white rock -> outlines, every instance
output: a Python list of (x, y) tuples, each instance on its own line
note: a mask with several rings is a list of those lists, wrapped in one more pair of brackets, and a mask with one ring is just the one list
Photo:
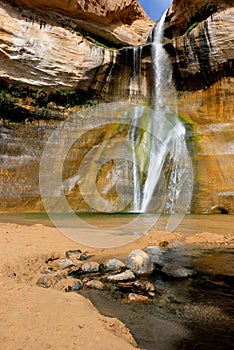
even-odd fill
[(135, 275), (134, 274), (131, 270), (127, 270), (123, 272), (115, 275), (108, 276), (107, 279), (109, 281), (115, 282), (120, 281), (127, 281), (135, 279)]
[(126, 263), (127, 268), (131, 269), (135, 274), (140, 275), (146, 275), (151, 274), (154, 270), (154, 265), (150, 259), (149, 255), (145, 252), (143, 250), (137, 249), (138, 250), (134, 250), (128, 255)]
[(115, 259), (108, 259), (105, 263), (105, 267), (107, 271), (117, 271), (125, 268), (126, 266), (123, 262), (118, 259), (114, 258)]
[(61, 271), (62, 270), (75, 266), (77, 266), (77, 262), (76, 264), (72, 259), (67, 258), (69, 259), (64, 259), (59, 262), (58, 267)]

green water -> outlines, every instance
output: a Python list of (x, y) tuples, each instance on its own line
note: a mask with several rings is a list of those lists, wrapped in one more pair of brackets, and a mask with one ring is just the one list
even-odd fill
[[(230, 215), (212, 214), (208, 215), (200, 214), (190, 214), (185, 216), (176, 229), (176, 232), (180, 232), (186, 236), (202, 232), (206, 232), (222, 234), (234, 233), (234, 215)], [(114, 214), (92, 213), (79, 213), (78, 216), (83, 220), (89, 224), (101, 228), (114, 228), (123, 226), (127, 224), (137, 217), (137, 214), (119, 213)], [(0, 213), (0, 222), (7, 222), (25, 225), (42, 224), (46, 226), (54, 226), (46, 213)], [(169, 215), (161, 215), (159, 219), (152, 228), (156, 230), (164, 230), (169, 219)], [(149, 219), (151, 219), (154, 214), (149, 214)], [(64, 214), (65, 217), (70, 214)]]

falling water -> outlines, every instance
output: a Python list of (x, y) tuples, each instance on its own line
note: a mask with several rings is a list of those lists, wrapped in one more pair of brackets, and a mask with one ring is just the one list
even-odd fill
[[(134, 210), (145, 212), (154, 210), (156, 202), (161, 200), (164, 195), (163, 208), (164, 211), (170, 213), (187, 211), (187, 207), (190, 202), (192, 189), (192, 172), (191, 164), (185, 141), (185, 128), (178, 118), (177, 109), (177, 100), (175, 87), (172, 78), (172, 67), (167, 53), (162, 44), (166, 11), (157, 26), (153, 34), (152, 55), (154, 78), (154, 83), (152, 101), (151, 136), (150, 149), (149, 154), (145, 154), (148, 159), (148, 167), (146, 177), (143, 188), (139, 181), (139, 177), (136, 166), (133, 166), (134, 198)], [(131, 128), (130, 139), (134, 139), (135, 128)], [(135, 117), (139, 119), (139, 109)]]
[(140, 177), (138, 164), (137, 153), (135, 147), (136, 141), (138, 136), (138, 132), (139, 130), (137, 126), (141, 117), (143, 113), (144, 107), (137, 107), (139, 108), (134, 108), (133, 112), (132, 121), (132, 125), (129, 132), (129, 136), (133, 157), (132, 167), (133, 189), (133, 202), (132, 209), (134, 212), (139, 211), (139, 210), (141, 206), (141, 194)]
[(140, 85), (141, 65), (141, 61), (142, 47), (140, 46), (135, 46), (132, 51), (133, 55), (133, 66), (132, 75), (129, 88), (130, 92), (131, 101), (136, 102), (138, 97), (139, 97), (140, 91)]

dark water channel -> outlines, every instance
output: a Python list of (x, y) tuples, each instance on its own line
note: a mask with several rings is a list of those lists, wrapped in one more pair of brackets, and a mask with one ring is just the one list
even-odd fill
[(233, 294), (234, 250), (230, 249), (200, 250), (189, 249), (183, 250), (180, 246), (180, 249), (174, 249), (167, 252), (167, 260), (179, 263), (196, 270), (197, 274), (195, 277), (183, 280), (171, 280), (162, 275), (159, 270), (155, 272), (151, 279), (155, 285), (157, 292), (152, 304), (124, 304), (126, 296), (117, 290), (105, 292), (90, 290), (83, 293), (97, 308), (103, 315), (118, 318), (130, 329), (140, 349), (155, 350), (195, 349), (197, 350), (232, 349), (233, 343), (233, 331), (234, 327), (233, 312), (234, 303)]

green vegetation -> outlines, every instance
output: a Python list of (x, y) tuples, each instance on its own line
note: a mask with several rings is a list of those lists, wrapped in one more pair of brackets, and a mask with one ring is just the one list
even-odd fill
[(193, 120), (186, 116), (179, 114), (178, 116), (181, 121), (185, 124), (188, 124), (192, 126), (192, 127), (196, 127), (197, 125)]
[(123, 45), (121, 44), (114, 43), (113, 41), (109, 41), (109, 40), (102, 37), (86, 31), (82, 29), (77, 27), (78, 28), (71, 28), (78, 34), (87, 40), (98, 46), (111, 50), (115, 50), (123, 47)]
[(116, 48), (117, 47), (113, 47), (113, 43), (110, 43), (106, 41), (104, 42), (102, 41), (101, 43), (100, 38), (98, 41), (98, 39), (93, 37), (89, 35), (88, 34), (85, 38), (89, 41), (90, 41), (94, 44), (103, 48), (111, 50), (115, 50)]
[(187, 133), (186, 140), (187, 138), (188, 143), (196, 143), (200, 140), (202, 136), (197, 133), (197, 123), (192, 120), (188, 117), (180, 114), (179, 116), (178, 116), (181, 121), (185, 126)]
[[(48, 90), (40, 88), (36, 89), (24, 84), (16, 83), (9, 83), (4, 81), (0, 81), (0, 117), (11, 120), (18, 121), (28, 118), (38, 119), (43, 118), (47, 119), (54, 118), (63, 111), (63, 112), (67, 109), (77, 106), (86, 107), (97, 104), (97, 101), (94, 97), (94, 92), (86, 92), (79, 90), (64, 90), (60, 89)], [(17, 114), (18, 119), (15, 118)]]
[(186, 32), (187, 33), (189, 33), (200, 23), (196, 22), (191, 25), (189, 27)]

